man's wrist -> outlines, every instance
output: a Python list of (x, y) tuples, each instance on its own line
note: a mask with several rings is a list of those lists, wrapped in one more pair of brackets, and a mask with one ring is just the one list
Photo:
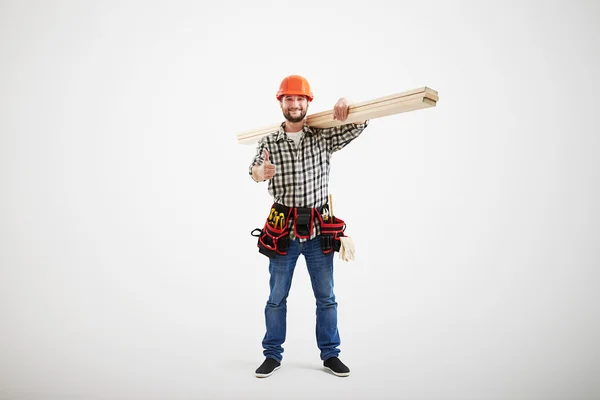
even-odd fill
[(261, 167), (257, 165), (256, 165), (252, 167), (252, 176), (253, 180), (257, 182), (261, 182), (265, 180), (261, 180), (258, 174), (258, 169)]

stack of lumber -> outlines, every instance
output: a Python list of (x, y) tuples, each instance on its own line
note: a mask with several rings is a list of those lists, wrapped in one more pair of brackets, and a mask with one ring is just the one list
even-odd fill
[[(375, 99), (350, 105), (348, 117), (345, 121), (333, 120), (333, 110), (308, 115), (307, 120), (307, 124), (312, 127), (321, 128), (326, 128), (354, 122), (358, 122), (421, 109), (435, 106), (438, 100), (438, 92), (426, 87), (421, 88)], [(278, 131), (280, 124), (276, 124), (263, 128), (244, 132), (237, 134), (237, 139), (239, 144), (253, 144), (258, 142), (260, 138), (271, 133)]]

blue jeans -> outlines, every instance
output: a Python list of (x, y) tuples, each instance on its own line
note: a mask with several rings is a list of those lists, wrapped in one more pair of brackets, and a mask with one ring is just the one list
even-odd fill
[(300, 254), (304, 255), (311, 281), (314, 295), (316, 300), (316, 338), (322, 361), (338, 355), (340, 351), (337, 347), (341, 344), (337, 324), (337, 306), (333, 289), (334, 285), (333, 276), (333, 262), (334, 252), (324, 255), (321, 249), (319, 236), (315, 238), (301, 243), (296, 239), (291, 242), (286, 256), (279, 255), (270, 259), (269, 269), (270, 275), (270, 294), (265, 309), (266, 333), (262, 342), (265, 357), (271, 358), (281, 361), (286, 332), (287, 299), (291, 285), (294, 270)]

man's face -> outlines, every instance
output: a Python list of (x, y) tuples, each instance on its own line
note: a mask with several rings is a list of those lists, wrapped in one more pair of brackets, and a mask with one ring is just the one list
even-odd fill
[(308, 101), (306, 96), (300, 95), (284, 95), (280, 101), (280, 105), (283, 112), (284, 117), (289, 121), (294, 123), (302, 121), (305, 117), (307, 112), (308, 106)]

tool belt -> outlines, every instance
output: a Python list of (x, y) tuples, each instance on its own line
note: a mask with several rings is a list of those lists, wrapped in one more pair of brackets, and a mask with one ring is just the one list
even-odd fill
[[(288, 207), (278, 203), (274, 203), (262, 230), (257, 228), (252, 231), (251, 235), (258, 238), (257, 246), (260, 253), (270, 258), (280, 255), (286, 255), (289, 248), (290, 238), (290, 225), (294, 230), (295, 236), (302, 239), (309, 239), (313, 231), (315, 217), (319, 219), (321, 230), (320, 240), (323, 253), (327, 254), (333, 251), (339, 251), (341, 243), (339, 238), (344, 236), (345, 222), (341, 219), (329, 216), (327, 206), (316, 208)], [(290, 218), (293, 218), (293, 223), (290, 223)]]

